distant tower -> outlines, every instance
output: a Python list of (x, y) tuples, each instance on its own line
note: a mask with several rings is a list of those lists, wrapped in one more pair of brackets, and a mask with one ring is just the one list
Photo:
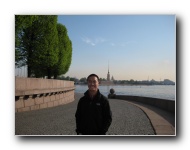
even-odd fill
[(107, 77), (107, 81), (110, 81), (110, 77), (109, 68), (109, 62), (108, 64), (108, 72)]
[(114, 77), (112, 76), (111, 80), (114, 81)]

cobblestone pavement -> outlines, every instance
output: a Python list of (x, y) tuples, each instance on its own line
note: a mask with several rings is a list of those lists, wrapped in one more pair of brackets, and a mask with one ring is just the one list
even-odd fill
[[(76, 126), (75, 121), (75, 114), (77, 106), (78, 101), (83, 94), (78, 94), (78, 92), (75, 96), (75, 101), (68, 104), (55, 107), (38, 110), (34, 111), (15, 113), (15, 135), (76, 135), (75, 130)], [(144, 112), (140, 108), (125, 101), (121, 100), (113, 99), (109, 99), (110, 104), (112, 112), (112, 123), (106, 135), (154, 135), (155, 133), (153, 129), (149, 120)]]

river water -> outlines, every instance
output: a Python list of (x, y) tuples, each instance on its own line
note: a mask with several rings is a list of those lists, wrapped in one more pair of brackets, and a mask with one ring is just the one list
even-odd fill
[[(100, 85), (99, 88), (100, 92), (107, 97), (111, 88), (112, 88), (115, 90), (115, 94), (118, 95), (124, 95), (139, 96), (148, 97), (159, 98), (163, 99), (174, 100), (176, 99), (176, 95), (175, 86), (173, 85), (148, 85), (150, 86), (144, 85), (120, 85), (106, 86)], [(80, 93), (84, 93), (87, 89), (88, 91), (88, 86), (86, 85), (75, 85), (75, 92)]]

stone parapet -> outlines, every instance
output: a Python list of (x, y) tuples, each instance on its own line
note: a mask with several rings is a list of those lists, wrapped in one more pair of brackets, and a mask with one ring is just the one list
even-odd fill
[(144, 97), (137, 96), (121, 95), (116, 95), (115, 98), (118, 99), (126, 100), (135, 102), (139, 102), (150, 105), (160, 108), (167, 111), (175, 114), (175, 101), (173, 100), (169, 100), (156, 98)]
[(74, 89), (75, 89), (73, 81), (69, 81), (57, 80), (50, 79), (30, 78), (25, 78), (15, 77), (15, 111), (18, 112), (36, 110), (45, 108), (50, 107), (52, 107), (65, 104), (74, 101)]

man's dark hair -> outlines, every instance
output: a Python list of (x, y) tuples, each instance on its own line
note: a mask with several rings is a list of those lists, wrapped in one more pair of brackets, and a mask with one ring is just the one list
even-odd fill
[(98, 75), (94, 74), (90, 74), (87, 78), (87, 82), (89, 78), (93, 76), (97, 77), (98, 81), (99, 81), (99, 79)]

